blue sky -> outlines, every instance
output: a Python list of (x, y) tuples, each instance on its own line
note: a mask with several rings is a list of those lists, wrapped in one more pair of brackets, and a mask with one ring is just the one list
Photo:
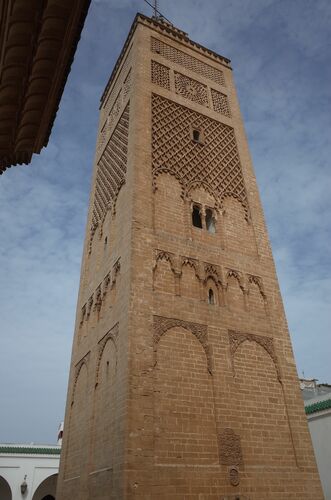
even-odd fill
[[(160, 0), (160, 9), (175, 25), (188, 32), (192, 39), (231, 59), (244, 120), (266, 217), (299, 373), (331, 383), (330, 313), (331, 309), (330, 249), (331, 243), (330, 109), (331, 85), (331, 4), (328, 0), (182, 0)], [(97, 129), (99, 99), (137, 10), (150, 15), (150, 10), (143, 0), (93, 0), (48, 145), (28, 166), (13, 167), (0, 178), (0, 254), (1, 258), (0, 279), (1, 344), (0, 355), (0, 393), (1, 409), (0, 442), (55, 442), (58, 423), (63, 419), (80, 270), (80, 266)]]

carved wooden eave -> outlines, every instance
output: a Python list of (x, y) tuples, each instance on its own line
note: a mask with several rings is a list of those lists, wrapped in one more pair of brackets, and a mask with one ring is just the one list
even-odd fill
[(41, 149), (47, 145), (52, 127), (81, 33), (91, 0), (1, 0), (0, 5), (0, 174), (13, 165), (30, 163), (33, 153), (40, 153)]

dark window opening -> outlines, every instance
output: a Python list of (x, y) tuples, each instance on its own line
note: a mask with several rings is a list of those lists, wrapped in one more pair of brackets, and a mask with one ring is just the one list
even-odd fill
[(107, 245), (108, 240), (106, 236), (105, 238), (104, 243), (104, 245)]
[(213, 211), (210, 209), (206, 209), (206, 225), (207, 231), (213, 234), (215, 234), (216, 231), (215, 222), (213, 215)]
[(200, 209), (197, 205), (193, 206), (192, 217), (192, 222), (193, 226), (198, 228), (202, 228), (202, 222), (201, 218)]
[(195, 129), (193, 131), (193, 140), (197, 142), (200, 142), (200, 131)]
[(214, 293), (212, 289), (209, 289), (208, 296), (208, 304), (213, 305), (215, 304)]

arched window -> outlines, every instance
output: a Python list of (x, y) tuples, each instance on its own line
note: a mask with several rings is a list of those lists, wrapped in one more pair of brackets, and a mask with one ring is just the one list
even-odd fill
[(200, 211), (200, 207), (197, 205), (193, 205), (192, 216), (192, 222), (193, 226), (201, 229), (202, 227), (202, 223)]
[(208, 232), (213, 234), (216, 232), (215, 221), (213, 214), (213, 212), (211, 209), (207, 208), (206, 211), (206, 227)]
[(209, 287), (208, 296), (208, 304), (213, 305), (215, 304), (215, 299), (213, 290), (210, 288)]

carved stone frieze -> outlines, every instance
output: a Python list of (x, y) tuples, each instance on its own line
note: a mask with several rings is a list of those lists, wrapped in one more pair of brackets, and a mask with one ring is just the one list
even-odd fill
[[(131, 69), (130, 69), (123, 83), (121, 77), (111, 93), (109, 99), (103, 109), (104, 122), (101, 130), (99, 134), (99, 138), (97, 146), (97, 152), (101, 153), (107, 140), (109, 139), (110, 134), (114, 127), (126, 102), (131, 90), (132, 77), (131, 76)], [(121, 74), (125, 74), (127, 70), (127, 65), (131, 61), (128, 58)]]
[(214, 111), (219, 112), (219, 113), (229, 117), (231, 116), (230, 111), (230, 109), (228, 99), (226, 95), (213, 89), (211, 89), (211, 93), (213, 106)]
[(247, 305), (249, 290), (249, 284), (254, 282), (258, 286), (261, 294), (266, 303), (266, 296), (263, 290), (262, 278), (231, 269), (224, 270), (224, 274), (221, 266), (212, 264), (207, 262), (202, 262), (192, 257), (176, 255), (165, 250), (157, 249), (155, 252), (155, 256), (153, 268), (153, 280), (155, 280), (156, 272), (159, 261), (163, 260), (167, 260), (178, 284), (178, 289), (175, 294), (180, 295), (180, 281), (182, 274), (183, 265), (188, 265), (193, 268), (196, 276), (201, 284), (205, 285), (209, 277), (213, 280), (221, 293), (220, 304), (225, 306), (227, 302), (226, 295), (230, 277), (236, 279), (244, 297), (245, 305), (245, 310), (248, 306)]
[(176, 93), (184, 97), (205, 107), (209, 107), (208, 98), (207, 86), (197, 81), (192, 79), (187, 76), (177, 72), (174, 73), (175, 83), (175, 89)]
[(153, 83), (167, 89), (168, 90), (170, 90), (170, 69), (167, 67), (157, 62), (152, 60), (151, 63), (151, 77), (152, 83)]
[(112, 271), (107, 273), (101, 284), (99, 284), (94, 293), (92, 293), (87, 302), (83, 306), (81, 310), (80, 329), (83, 325), (84, 321), (89, 319), (90, 316), (93, 311), (100, 311), (105, 300), (108, 292), (111, 289), (115, 287), (121, 267), (120, 257), (113, 266)]
[(225, 428), (220, 434), (219, 438), (220, 452), (220, 462), (222, 465), (235, 466), (243, 465), (243, 458), (240, 437), (239, 435), (235, 433), (233, 429), (229, 428)]
[(166, 59), (183, 67), (195, 73), (211, 80), (220, 85), (224, 85), (225, 84), (223, 72), (180, 50), (167, 44), (160, 40), (153, 37), (151, 39), (151, 51), (158, 54)]
[(207, 334), (207, 325), (199, 324), (178, 319), (174, 318), (170, 318), (158, 316), (154, 316), (153, 326), (154, 330), (153, 335), (154, 347), (155, 353), (157, 350), (157, 346), (163, 334), (167, 332), (170, 329), (176, 327), (181, 327), (191, 332), (198, 340), (202, 346), (206, 354), (208, 371), (212, 374), (212, 360), (211, 356), (210, 347), (208, 343)]
[(131, 87), (131, 73), (132, 59), (132, 45), (127, 51), (122, 54), (125, 58), (119, 73), (118, 71), (115, 79), (113, 84), (112, 80), (114, 75), (112, 74), (101, 99), (102, 103), (101, 111), (102, 121), (104, 123), (113, 107), (114, 103), (118, 95), (122, 90), (123, 94), (123, 99), (125, 99), (128, 94)]

